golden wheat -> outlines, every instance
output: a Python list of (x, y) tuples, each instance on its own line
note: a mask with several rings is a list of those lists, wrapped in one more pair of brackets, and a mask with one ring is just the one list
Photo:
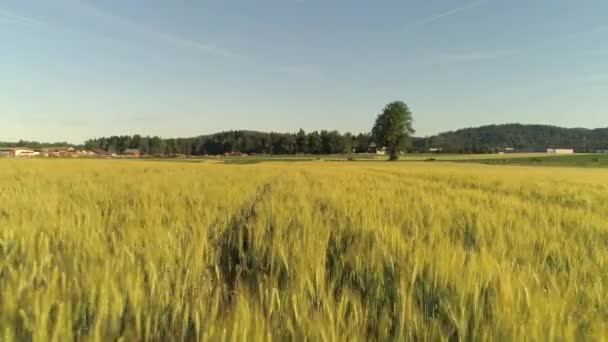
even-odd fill
[(69, 340), (350, 340), (600, 340), (608, 338), (608, 171), (601, 170), (511, 167), (447, 164), (360, 162), (315, 162), (238, 165), (101, 160), (4, 160), (0, 161), (0, 340), (64, 341)]

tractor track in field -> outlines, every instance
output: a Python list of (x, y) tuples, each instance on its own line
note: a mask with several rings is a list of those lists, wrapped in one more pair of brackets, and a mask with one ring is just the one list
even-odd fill
[[(211, 230), (213, 244), (216, 251), (217, 264), (221, 273), (219, 282), (226, 285), (230, 294), (234, 296), (238, 281), (245, 276), (254, 277), (256, 273), (265, 271), (264, 260), (259, 260), (252, 249), (252, 228), (253, 222), (259, 213), (259, 204), (263, 202), (269, 195), (273, 191), (273, 187), (279, 182), (281, 176), (278, 176), (260, 185), (255, 192), (253, 198), (240, 207), (228, 220), (224, 228), (218, 233), (216, 228)], [(229, 302), (232, 298), (227, 298)], [(221, 224), (217, 223), (216, 227)]]

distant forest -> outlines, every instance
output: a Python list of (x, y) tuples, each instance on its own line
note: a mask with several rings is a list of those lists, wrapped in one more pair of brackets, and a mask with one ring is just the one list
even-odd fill
[[(297, 133), (268, 133), (249, 131), (232, 131), (185, 139), (162, 139), (157, 137), (119, 136), (89, 140), (84, 144), (88, 148), (100, 148), (107, 151), (120, 152), (127, 148), (138, 148), (145, 154), (173, 154), (210, 155), (237, 152), (246, 153), (285, 154), (305, 153), (316, 154), (337, 154), (354, 152), (359, 153), (368, 152), (373, 143), (371, 134), (342, 134), (336, 131), (316, 131), (307, 133), (301, 130)], [(566, 128), (544, 125), (505, 124), (484, 126), (476, 128), (467, 128), (423, 138), (413, 138), (408, 148), (408, 152), (427, 152), (430, 148), (441, 149), (441, 153), (491, 153), (511, 148), (523, 152), (543, 151), (548, 148), (572, 148), (579, 152), (591, 152), (599, 150), (608, 150), (608, 128), (595, 129), (575, 128)]]
[[(159, 137), (142, 136), (138, 135), (105, 137), (87, 140), (83, 146), (88, 149), (100, 149), (111, 152), (120, 153), (127, 149), (138, 149), (144, 154), (156, 154), (213, 155), (237, 152), (251, 154), (294, 154), (298, 153), (317, 154), (335, 154), (368, 152), (373, 143), (370, 133), (355, 134), (324, 130), (308, 132), (301, 130), (296, 133), (269, 133), (253, 131), (230, 131), (190, 138), (163, 139)], [(512, 148), (518, 151), (543, 151), (547, 148), (572, 148), (579, 152), (591, 152), (599, 150), (608, 150), (608, 128), (593, 129), (577, 128), (564, 128), (542, 125), (504, 124), (461, 129), (423, 138), (412, 138), (408, 146), (408, 152), (426, 152), (432, 149), (441, 149), (441, 153), (490, 153)], [(36, 148), (47, 146), (66, 146), (66, 143), (45, 144), (36, 142), (22, 141), (15, 143), (0, 143), (0, 147), (25, 146)]]
[(591, 152), (599, 150), (608, 150), (608, 128), (591, 129), (579, 128), (564, 128), (553, 126), (541, 125), (505, 124), (503, 125), (492, 125), (475, 128), (467, 128), (440, 134), (426, 138), (419, 138), (414, 140), (414, 150), (427, 150), (432, 147), (441, 148), (443, 153), (491, 153), (507, 148), (513, 148), (517, 151), (529, 152), (542, 151), (548, 148), (571, 148), (578, 152)]
[(349, 133), (342, 134), (336, 131), (317, 131), (306, 133), (301, 129), (298, 133), (268, 133), (252, 131), (231, 131), (191, 138), (162, 139), (158, 137), (143, 137), (139, 135), (129, 136), (115, 136), (92, 139), (85, 142), (85, 147), (89, 149), (101, 149), (112, 152), (121, 152), (127, 149), (138, 149), (144, 154), (174, 154), (197, 155), (214, 155), (227, 153), (268, 154), (294, 154), (298, 153), (321, 154), (339, 154), (355, 152), (367, 152), (371, 143), (371, 134), (365, 134), (353, 135)]
[(24, 147), (27, 147), (35, 149), (40, 149), (46, 147), (62, 147), (69, 146), (78, 147), (82, 147), (82, 145), (73, 145), (66, 142), (60, 142), (48, 143), (42, 142), (21, 140), (17, 142), (4, 142), (0, 141), (0, 148)]

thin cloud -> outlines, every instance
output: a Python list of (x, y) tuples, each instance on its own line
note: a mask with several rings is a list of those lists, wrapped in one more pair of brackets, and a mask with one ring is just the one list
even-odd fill
[(608, 50), (590, 50), (585, 53), (585, 55), (590, 56), (601, 56), (608, 55)]
[(178, 45), (205, 53), (208, 53), (224, 57), (237, 58), (243, 58), (243, 56), (239, 54), (229, 50), (215, 46), (216, 45), (204, 44), (194, 40), (181, 37), (165, 32), (160, 31), (150, 28), (146, 28), (150, 33), (158, 36), (158, 37), (176, 45)]
[(297, 78), (309, 79), (313, 79), (320, 80), (325, 79), (325, 74), (316, 68), (308, 66), (296, 65), (289, 65), (283, 66), (277, 68), (278, 71), (288, 74)]
[(0, 8), (0, 22), (3, 22), (13, 24), (32, 27), (38, 27), (47, 25), (47, 23), (38, 19), (27, 16), (22, 15), (9, 10)]
[(113, 23), (115, 25), (119, 25), (129, 29), (131, 31), (159, 41), (186, 48), (206, 54), (212, 54), (217, 56), (235, 58), (243, 58), (243, 56), (235, 52), (217, 46), (213, 44), (208, 44), (192, 39), (187, 38), (146, 25), (137, 22), (125, 17), (103, 10), (86, 0), (69, 0), (71, 5), (80, 7), (81, 11), (89, 15), (94, 16), (104, 21)]
[(419, 58), (410, 60), (407, 64), (411, 67), (444, 65), (457, 64), (462, 64), (498, 60), (511, 57), (519, 56), (522, 52), (518, 50), (482, 50), (456, 51), (435, 52), (431, 54), (418, 56)]
[(159, 121), (166, 119), (167, 118), (159, 116), (151, 115), (139, 115), (141, 116), (136, 116), (132, 118), (132, 121), (142, 122)]
[(594, 73), (596, 74), (591, 74), (587, 75), (581, 79), (582, 82), (588, 85), (604, 85), (608, 84), (608, 73)]
[(428, 24), (453, 15), (485, 5), (488, 3), (488, 0), (477, 0), (456, 8), (451, 9), (444, 12), (432, 15), (423, 19), (418, 23), (421, 25)]
[(595, 27), (589, 32), (592, 33), (598, 33), (606, 31), (608, 31), (608, 25), (600, 25)]
[(437, 58), (439, 61), (446, 62), (472, 62), (479, 61), (496, 59), (515, 55), (519, 52), (516, 51), (472, 51), (468, 52), (449, 53), (442, 55)]

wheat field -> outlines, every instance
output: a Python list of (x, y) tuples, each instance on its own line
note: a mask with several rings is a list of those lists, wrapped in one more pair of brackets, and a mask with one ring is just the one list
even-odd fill
[(608, 176), (607, 170), (521, 167), (442, 163), (328, 162), (277, 162), (247, 165), (99, 160), (0, 160), (0, 341), (124, 341), (145, 340), (208, 341), (305, 340), (343, 341), (372, 340), (437, 341), (583, 340), (600, 341), (608, 339)]

